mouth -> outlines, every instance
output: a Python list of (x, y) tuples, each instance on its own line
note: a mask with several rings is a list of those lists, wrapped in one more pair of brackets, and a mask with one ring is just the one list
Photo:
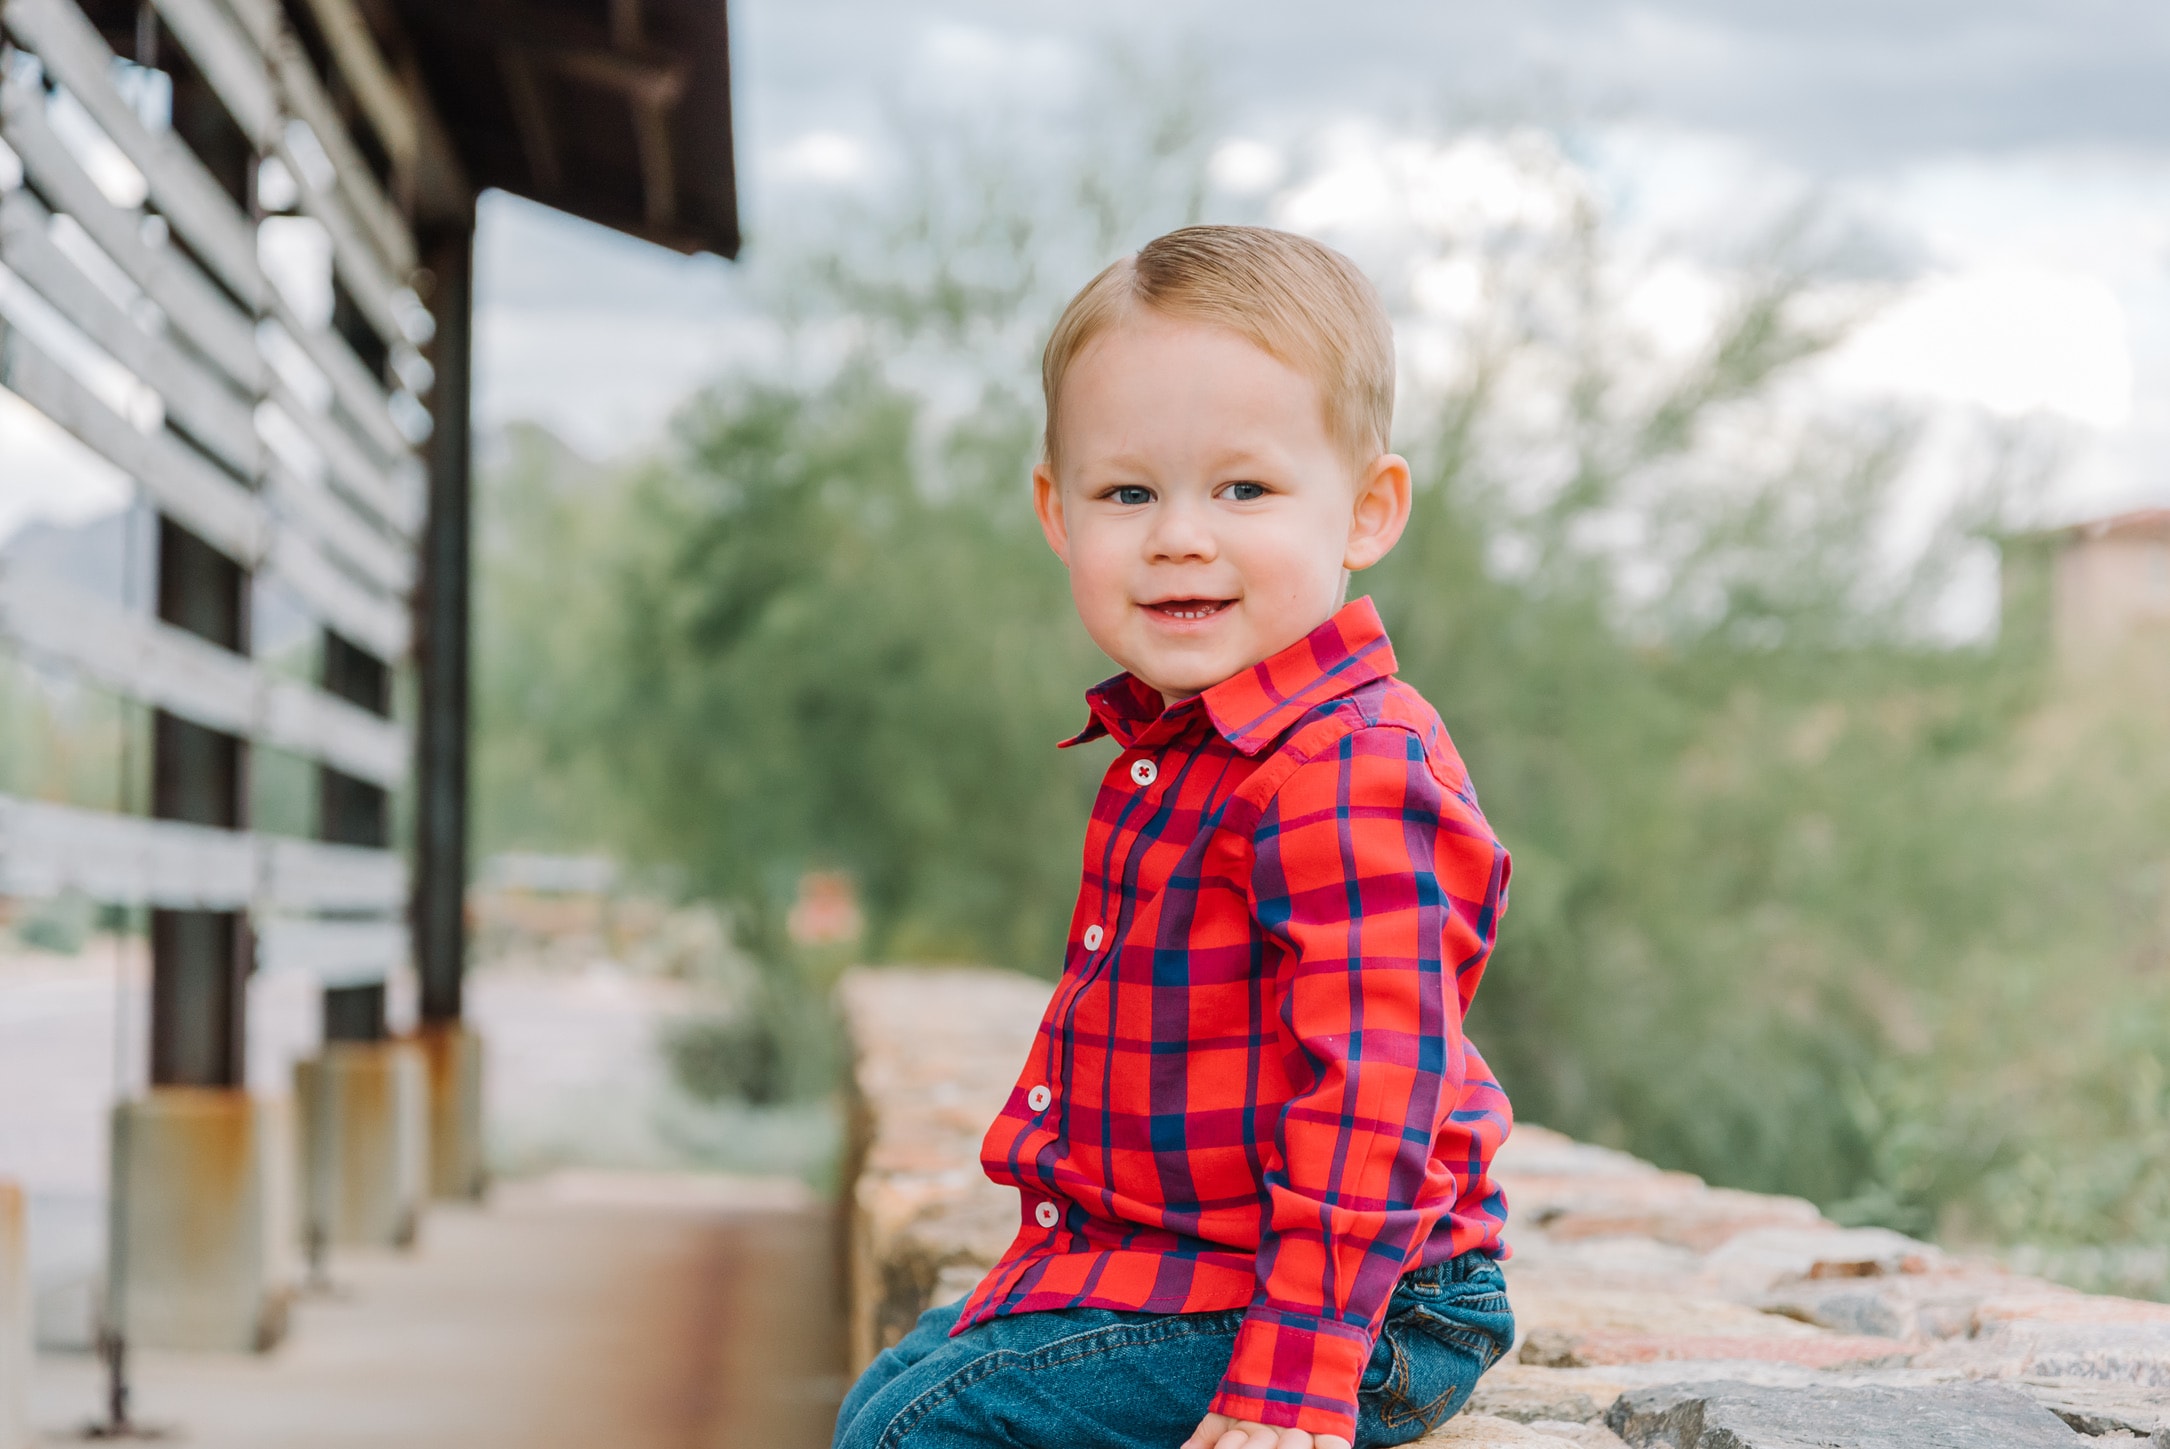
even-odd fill
[(1193, 623), (1212, 618), (1233, 606), (1233, 599), (1221, 599), (1188, 597), (1161, 600), (1142, 605), (1146, 612), (1168, 622)]

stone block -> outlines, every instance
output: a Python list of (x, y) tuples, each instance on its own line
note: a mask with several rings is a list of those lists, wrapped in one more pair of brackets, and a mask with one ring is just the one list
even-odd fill
[(240, 1351), (268, 1349), (284, 1332), (287, 1288), (270, 1270), (276, 1258), (267, 1240), (270, 1174), (279, 1154), (268, 1146), (268, 1115), (244, 1090), (157, 1088), (145, 1096), (118, 1105), (113, 1113), (108, 1301), (131, 1345), (147, 1348)]
[(2090, 1438), (2126, 1434), (2152, 1443), (2155, 1449), (2170, 1449), (2170, 1395), (2129, 1386), (2070, 1380), (2043, 1380), (2016, 1382), (2013, 1386), (2059, 1416), (2073, 1429)]
[(845, 1225), (851, 1359), (855, 1370), (908, 1331), (920, 1313), (944, 1296), (965, 1292), (1008, 1246), (1019, 1224), (1016, 1194), (987, 1180), (978, 1163), (979, 1141), (1011, 1089), (1032, 1045), (1052, 984), (1010, 973), (977, 968), (850, 970), (839, 983), (838, 1002), (852, 1047), (853, 1067), (849, 1084), (850, 1141), (846, 1163), (850, 1211)]
[(1902, 1362), (1909, 1346), (1892, 1339), (1837, 1334), (1720, 1299), (1703, 1299), (1684, 1294), (1603, 1292), (1524, 1292), (1513, 1295), (1522, 1341), (1517, 1357), (1522, 1364), (1555, 1368), (1693, 1360), (1740, 1360), (1789, 1364), (1818, 1369)]
[(1771, 1292), (1782, 1284), (1813, 1281), (1870, 1279), (1929, 1273), (1945, 1265), (1945, 1256), (1933, 1246), (1885, 1229), (1846, 1229), (1827, 1227), (1804, 1228), (1782, 1227), (1753, 1229), (1733, 1235), (1708, 1253), (1702, 1266), (1700, 1287), (1723, 1296), (1747, 1299)]
[(26, 1449), (30, 1442), (28, 1419), (29, 1376), (33, 1365), (32, 1331), (32, 1297), (27, 1238), (28, 1212), (24, 1193), (14, 1182), (0, 1180), (0, 1449)]
[(1413, 1443), (1412, 1449), (1560, 1449), (1566, 1445), (1590, 1442), (1579, 1436), (1585, 1425), (1562, 1425), (1558, 1432), (1504, 1418), (1465, 1413), (1454, 1417)]
[[(1574, 1193), (1555, 1190), (1527, 1219), (1556, 1239), (1633, 1236), (1646, 1237), (1707, 1253), (1740, 1234), (1761, 1229), (1810, 1229), (1830, 1227), (1813, 1204), (1801, 1199), (1708, 1187), (1684, 1174), (1660, 1174), (1651, 1178), (1615, 1178), (1591, 1183)], [(1516, 1198), (1509, 1187), (1510, 1211)]]
[(2008, 1386), (1978, 1383), (1914, 1387), (1854, 1386), (1789, 1389), (1724, 1382), (1653, 1387), (1625, 1393), (1608, 1412), (1607, 1424), (1635, 1449), (1832, 1449), (2078, 1449), (2087, 1442), (2055, 1414)]
[(483, 1100), (484, 1045), (480, 1036), (459, 1022), (423, 1022), (410, 1038), (422, 1056), (427, 1085), (428, 1195), (435, 1199), (469, 1201), (481, 1198), (487, 1187)]
[(428, 1173), (428, 1096), (423, 1052), (405, 1041), (327, 1042), (317, 1057), (298, 1061), (294, 1070), (296, 1112), (300, 1124), (303, 1236), (312, 1243), (343, 1246), (404, 1247), (415, 1241)]

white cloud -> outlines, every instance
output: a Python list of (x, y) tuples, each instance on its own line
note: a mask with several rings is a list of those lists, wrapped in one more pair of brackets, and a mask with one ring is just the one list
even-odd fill
[(1209, 176), (1213, 184), (1222, 191), (1241, 196), (1259, 195), (1269, 191), (1280, 182), (1285, 171), (1285, 159), (1279, 149), (1267, 143), (1253, 139), (1237, 138), (1225, 142), (1214, 151), (1209, 162)]
[(2101, 428), (2121, 427), (2131, 416), (2134, 371), (2125, 310), (2116, 293), (2097, 276), (2008, 264), (1939, 276), (1921, 284), (1861, 329), (1832, 360), (1831, 376), (1842, 385), (1972, 404), (2009, 418), (2044, 412)]
[(833, 185), (857, 182), (870, 171), (871, 157), (869, 147), (859, 138), (833, 130), (808, 132), (780, 148), (775, 154), (772, 164), (773, 173), (781, 179), (801, 180)]

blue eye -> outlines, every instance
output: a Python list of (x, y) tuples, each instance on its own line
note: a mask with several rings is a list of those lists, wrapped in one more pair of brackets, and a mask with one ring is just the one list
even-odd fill
[(1237, 501), (1250, 501), (1264, 496), (1267, 490), (1263, 484), (1249, 481), (1242, 481), (1230, 484), (1227, 492), (1229, 497)]
[(1114, 501), (1121, 505), (1132, 506), (1142, 505), (1151, 501), (1151, 490), (1142, 486), (1122, 486), (1114, 489), (1111, 495)]

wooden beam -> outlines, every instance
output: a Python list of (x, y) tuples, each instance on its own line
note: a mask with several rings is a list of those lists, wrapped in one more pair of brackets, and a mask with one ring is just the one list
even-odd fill
[(371, 783), (395, 788), (405, 777), (410, 746), (405, 729), (311, 686), (270, 672), (243, 656), (142, 614), (127, 610), (54, 580), (16, 570), (0, 570), (0, 633), (33, 654), (65, 666), (115, 692), (212, 729), (249, 738), (327, 764)]
[(0, 796), (0, 892), (40, 898), (72, 889), (102, 903), (194, 910), (253, 909), (265, 915), (322, 911), (396, 912), (405, 904), (407, 869), (394, 852), (264, 835)]
[(10, 0), (0, 11), (0, 20), (42, 62), (48, 76), (65, 86), (143, 176), (155, 207), (247, 309), (260, 309), (267, 289), (256, 258), (253, 225), (202, 162), (173, 132), (151, 132), (109, 79), (116, 58), (89, 20), (70, 0)]
[(520, 46), (506, 46), (499, 50), (499, 65), (533, 184), (544, 196), (556, 195), (562, 188), (562, 176), (558, 162), (553, 128), (533, 61)]
[(164, 432), (146, 434), (138, 430), (19, 331), (0, 321), (0, 384), (10, 388), (54, 422), (141, 484), (163, 510), (230, 557), (248, 564), (264, 555), (272, 530), (269, 516), (255, 496), (215, 465)]
[(405, 961), (408, 944), (405, 924), (397, 920), (330, 920), (273, 916), (260, 918), (255, 922), (260, 970), (270, 973), (307, 975), (326, 987), (337, 988), (383, 983)]
[(341, 73), (386, 150), (398, 166), (409, 169), (416, 164), (422, 141), (422, 125), (414, 102), (388, 62), (365, 18), (350, 0), (307, 0), (308, 7)]
[(164, 334), (147, 330), (56, 245), (51, 235), (53, 215), (26, 190), (0, 196), (0, 260), (97, 346), (160, 395), (170, 418), (182, 425), (191, 437), (243, 479), (254, 477), (262, 465), (263, 449), (256, 431), (252, 403), (219, 380), (212, 370), (185, 356)]
[(250, 836), (235, 831), (0, 797), (0, 888), (14, 895), (47, 896), (71, 889), (102, 903), (208, 910), (238, 909), (256, 892), (259, 871), (258, 852)]
[(388, 661), (404, 658), (411, 642), (411, 625), (407, 608), (360, 585), (331, 563), (309, 538), (298, 532), (279, 530), (261, 567), (296, 594), (324, 621)]
[(142, 214), (121, 209), (110, 202), (45, 120), (43, 99), (33, 87), (11, 79), (0, 83), (0, 135), (20, 157), (29, 181), (60, 212), (69, 215), (164, 315), (171, 328), (213, 363), (246, 395), (261, 391), (267, 370), (257, 347), (254, 321), (177, 249), (145, 241)]

